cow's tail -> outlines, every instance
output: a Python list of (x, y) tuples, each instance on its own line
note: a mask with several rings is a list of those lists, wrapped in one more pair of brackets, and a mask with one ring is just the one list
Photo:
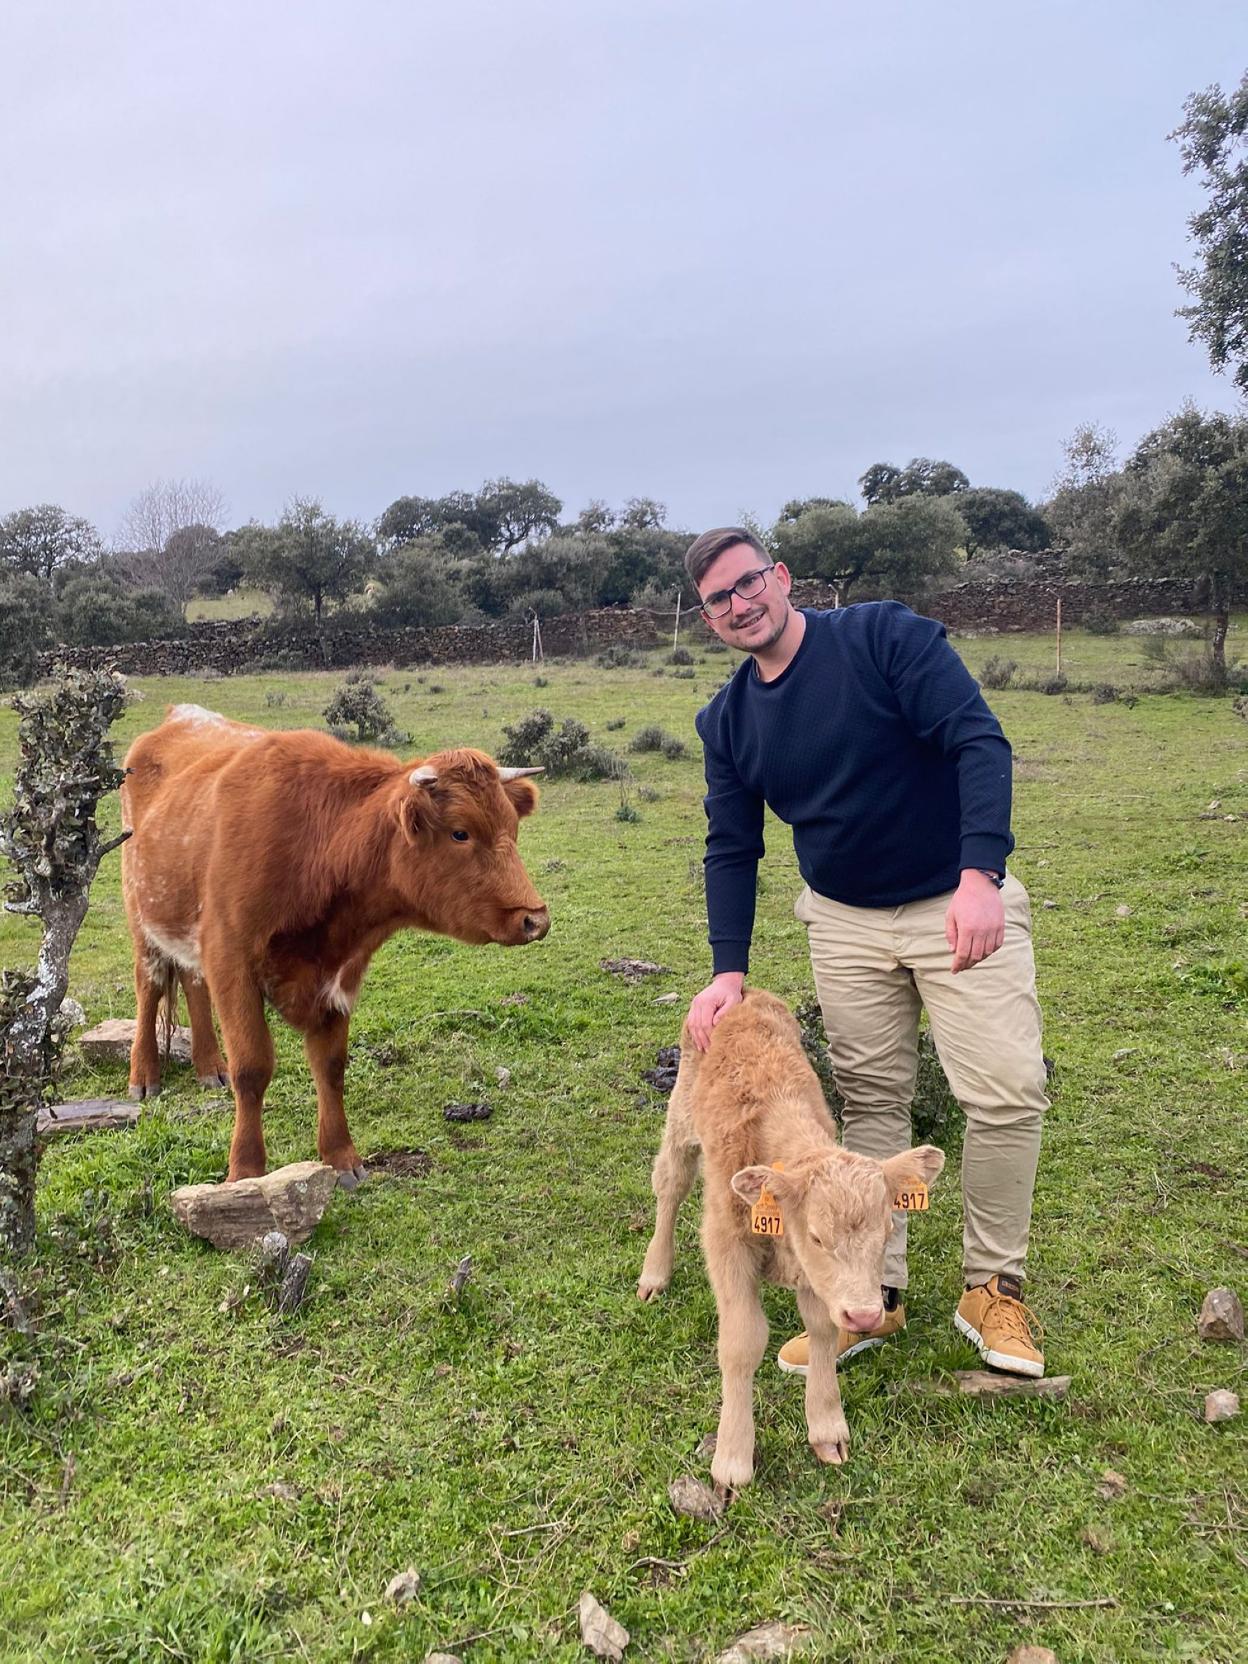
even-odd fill
[(164, 960), (158, 972), (161, 1043), (162, 1061), (168, 1066), (172, 1045), (173, 1032), (176, 1025), (178, 1006), (179, 972), (177, 964), (171, 960)]

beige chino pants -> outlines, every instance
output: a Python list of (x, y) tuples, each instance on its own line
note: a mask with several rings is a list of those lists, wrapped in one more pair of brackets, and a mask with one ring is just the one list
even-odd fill
[[(795, 905), (796, 917), (807, 926), (815, 983), (829, 1041), (829, 1056), (845, 1106), (843, 1136), (846, 1148), (881, 1160), (911, 1146), (911, 1104), (916, 1086), (919, 1009), (926, 1008), (939, 1059), (967, 1120), (963, 1152), (964, 1271), (967, 1284), (983, 1283), (997, 1273), (1023, 1275), (1046, 1095), (1028, 896), (1020, 881), (1008, 875), (1003, 893), (1006, 921), (1004, 945), (985, 960), (954, 977), (944, 929), (949, 893), (887, 909), (846, 906), (804, 888)], [(886, 1254), (884, 1284), (906, 1287), (906, 1216), (898, 1213)]]

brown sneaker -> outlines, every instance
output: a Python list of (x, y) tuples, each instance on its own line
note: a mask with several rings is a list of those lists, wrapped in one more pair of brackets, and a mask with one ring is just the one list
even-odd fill
[[(886, 1311), (882, 1322), (875, 1329), (865, 1332), (838, 1331), (837, 1365), (866, 1350), (877, 1346), (903, 1329), (906, 1323), (905, 1308), (899, 1302), (893, 1310)], [(810, 1348), (808, 1333), (802, 1332), (785, 1343), (778, 1353), (777, 1361), (780, 1371), (805, 1376), (808, 1372)]]
[(1043, 1377), (1045, 1359), (1033, 1340), (1032, 1327), (1039, 1331), (1038, 1322), (1022, 1301), (1019, 1280), (1006, 1274), (997, 1274), (985, 1284), (966, 1289), (960, 1301), (954, 1319), (956, 1327), (977, 1348), (983, 1361), (991, 1368), (1023, 1376)]

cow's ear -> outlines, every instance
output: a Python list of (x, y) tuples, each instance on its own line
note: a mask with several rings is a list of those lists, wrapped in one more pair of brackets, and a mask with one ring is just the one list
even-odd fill
[(438, 818), (430, 783), (412, 781), (400, 796), (398, 808), (399, 826), (409, 844), (432, 827)]
[(528, 779), (507, 780), (502, 787), (519, 818), (524, 818), (533, 813), (537, 806), (539, 798), (538, 788)]
[(924, 1145), (900, 1153), (884, 1161), (882, 1165), (887, 1186), (894, 1192), (908, 1181), (919, 1179), (930, 1185), (940, 1174), (945, 1164), (945, 1156), (937, 1147)]
[(799, 1200), (806, 1187), (794, 1176), (761, 1164), (742, 1169), (733, 1175), (730, 1182), (733, 1191), (752, 1206), (757, 1204), (765, 1188), (782, 1207), (786, 1202), (791, 1205)]

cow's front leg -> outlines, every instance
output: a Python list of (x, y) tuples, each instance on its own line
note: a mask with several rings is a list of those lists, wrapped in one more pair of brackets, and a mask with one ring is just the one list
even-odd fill
[(680, 1207), (695, 1182), (700, 1149), (689, 1112), (688, 1091), (678, 1079), (669, 1104), (663, 1139), (653, 1167), (652, 1184), (657, 1204), (655, 1229), (647, 1251), (637, 1289), (638, 1298), (647, 1302), (666, 1289), (670, 1281), (674, 1261), (676, 1220)]
[(799, 1308), (810, 1339), (810, 1356), (806, 1384), (806, 1412), (809, 1442), (817, 1457), (825, 1463), (840, 1464), (847, 1460), (849, 1448), (849, 1430), (842, 1406), (836, 1365), (838, 1332), (823, 1301), (807, 1286), (799, 1284), (797, 1291)]
[(199, 1084), (208, 1088), (228, 1085), (226, 1067), (218, 1046), (213, 1020), (211, 1001), (205, 981), (196, 973), (184, 970), (179, 975), (186, 1000), (192, 1039), (192, 1064)]
[(267, 1164), (262, 1122), (263, 1100), (274, 1071), (274, 1048), (265, 1019), (263, 997), (254, 983), (216, 975), (208, 965), (209, 987), (221, 1024), (235, 1100), (235, 1120), (226, 1182), (265, 1175)]
[(336, 1010), (318, 1016), (304, 1032), (305, 1049), (315, 1081), (318, 1106), (318, 1150), (321, 1160), (337, 1169), (339, 1185), (353, 1190), (365, 1176), (365, 1169), (352, 1141), (345, 1115), (343, 1091), (348, 1044), (349, 1016)]
[(752, 1481), (754, 1466), (753, 1379), (768, 1342), (768, 1324), (758, 1296), (756, 1264), (749, 1248), (734, 1235), (716, 1244), (713, 1230), (704, 1232), (708, 1272), (716, 1297), (718, 1312), (718, 1353), (722, 1384), (722, 1406), (711, 1472), (720, 1493), (734, 1492)]

